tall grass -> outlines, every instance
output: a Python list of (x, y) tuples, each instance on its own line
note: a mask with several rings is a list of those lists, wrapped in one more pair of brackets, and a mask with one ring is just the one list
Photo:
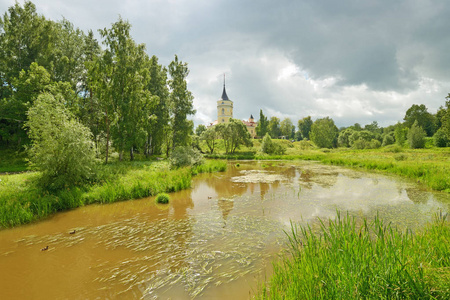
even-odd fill
[(342, 218), (338, 212), (337, 219), (326, 222), (320, 221), (318, 234), (309, 226), (299, 226), (292, 224), (288, 238), (290, 247), (289, 256), (285, 256), (281, 261), (274, 264), (274, 273), (271, 279), (262, 286), (256, 299), (450, 299), (450, 221), (444, 217), (436, 217), (434, 221), (416, 235), (409, 231), (402, 232), (376, 217), (371, 223), (365, 219), (358, 223), (356, 219), (348, 216)]

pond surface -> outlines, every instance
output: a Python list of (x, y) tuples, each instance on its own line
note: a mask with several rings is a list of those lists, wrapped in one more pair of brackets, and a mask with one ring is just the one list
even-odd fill
[(286, 241), (284, 230), (290, 230), (290, 221), (314, 224), (318, 218), (333, 218), (338, 210), (360, 217), (365, 216), (370, 219), (378, 213), (383, 219), (403, 228), (407, 226), (415, 230), (432, 219), (432, 215), (440, 210), (447, 212), (450, 207), (450, 195), (443, 193), (430, 193), (417, 184), (397, 178), (308, 162), (239, 162), (240, 166), (230, 163), (227, 172), (200, 175), (193, 178), (193, 189), (171, 194), (171, 202), (167, 205), (155, 205), (154, 197), (105, 205), (94, 205), (58, 214), (44, 221), (21, 227), (0, 231), (0, 299), (243, 299), (248, 299), (256, 292), (259, 283), (271, 273), (272, 263), (278, 256)]

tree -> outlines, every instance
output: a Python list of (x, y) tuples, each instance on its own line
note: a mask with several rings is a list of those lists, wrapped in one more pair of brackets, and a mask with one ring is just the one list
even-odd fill
[(295, 138), (294, 137), (295, 131), (295, 127), (292, 122), (289, 118), (285, 118), (280, 124), (280, 130), (281, 134), (289, 139)]
[(446, 98), (447, 99), (446, 104), (445, 113), (443, 113), (442, 120), (442, 129), (448, 140), (449, 139), (450, 141), (450, 92)]
[(426, 106), (423, 104), (419, 105), (413, 104), (407, 111), (404, 118), (406, 127), (411, 128), (413, 124), (417, 121), (419, 126), (423, 128), (428, 136), (433, 136), (435, 130), (435, 119), (433, 115), (428, 112)]
[(100, 106), (105, 116), (104, 121), (107, 134), (106, 141), (106, 162), (108, 161), (109, 143), (111, 137), (121, 160), (126, 149), (130, 150), (130, 159), (133, 160), (133, 149), (145, 142), (146, 130), (145, 126), (152, 104), (151, 94), (146, 88), (149, 78), (148, 64), (149, 60), (143, 44), (137, 45), (131, 37), (130, 32), (131, 25), (127, 22), (120, 19), (109, 29), (99, 30), (106, 48), (102, 55), (91, 65), (90, 73), (92, 88), (99, 100)]
[(281, 155), (285, 153), (286, 149), (286, 148), (279, 144), (274, 143), (268, 133), (267, 132), (262, 141), (260, 150), (262, 153), (271, 154), (279, 154)]
[(268, 126), (269, 133), (272, 138), (277, 138), (281, 135), (280, 126), (280, 119), (274, 116), (270, 119)]
[(298, 129), (301, 133), (302, 138), (305, 139), (309, 139), (310, 137), (311, 125), (312, 127), (313, 122), (310, 116), (308, 116), (298, 121)]
[(426, 134), (424, 130), (420, 127), (418, 121), (416, 120), (409, 131), (407, 136), (408, 140), (408, 145), (409, 143), (410, 148), (414, 149), (419, 148), (423, 148), (425, 144), (425, 138)]
[(220, 126), (218, 125), (214, 126), (212, 126), (206, 129), (201, 135), (201, 139), (205, 141), (210, 152), (212, 154), (214, 151), (216, 143), (216, 141), (219, 137)]
[(29, 152), (29, 156), (30, 164), (42, 172), (42, 179), (41, 183), (46, 187), (52, 189), (59, 189), (63, 187), (81, 183), (91, 178), (94, 173), (93, 168), (95, 164), (95, 151), (94, 144), (91, 139), (92, 135), (87, 127), (78, 122), (75, 118), (64, 106), (64, 99), (59, 96), (55, 97), (47, 92), (39, 96), (28, 112), (28, 120), (26, 125), (29, 129), (28, 133), (32, 142)]
[(158, 63), (158, 59), (156, 56), (152, 56), (150, 60), (150, 80), (148, 85), (148, 89), (152, 95), (157, 97), (155, 106), (153, 112), (154, 118), (151, 119), (147, 129), (147, 154), (161, 154), (163, 145), (171, 144), (170, 128), (169, 125), (170, 115), (169, 92), (167, 80), (167, 69)]
[(263, 113), (261, 108), (260, 111), (260, 117), (257, 125), (255, 131), (256, 129), (256, 132), (257, 136), (261, 137), (265, 136), (265, 135), (268, 131), (269, 122), (266, 116)]
[(398, 122), (395, 126), (394, 132), (395, 138), (396, 143), (401, 146), (403, 147), (406, 140), (407, 128), (402, 124)]
[(310, 136), (311, 140), (317, 146), (321, 148), (331, 148), (335, 146), (337, 142), (338, 130), (333, 120), (328, 117), (316, 120), (311, 127), (311, 131)]
[(207, 129), (205, 125), (201, 124), (199, 124), (196, 129), (195, 132), (195, 133), (197, 136), (201, 136), (203, 132), (205, 132)]
[(236, 149), (239, 149), (240, 145), (251, 146), (252, 144), (251, 136), (243, 122), (239, 120), (231, 118), (228, 123), (221, 123), (216, 125), (218, 132), (219, 130), (220, 135), (223, 139), (226, 153), (234, 153)]
[(189, 144), (189, 139), (190, 135), (193, 131), (193, 124), (187, 121), (187, 116), (194, 114), (196, 112), (193, 108), (193, 97), (191, 92), (187, 88), (187, 83), (186, 79), (189, 73), (187, 63), (178, 60), (178, 58), (175, 54), (175, 58), (169, 65), (169, 72), (171, 79), (169, 80), (170, 94), (170, 104), (172, 115), (171, 121), (173, 134), (172, 147), (181, 146), (185, 146)]
[(339, 133), (338, 138), (338, 146), (341, 147), (351, 147), (349, 139), (355, 131), (351, 128), (346, 128)]

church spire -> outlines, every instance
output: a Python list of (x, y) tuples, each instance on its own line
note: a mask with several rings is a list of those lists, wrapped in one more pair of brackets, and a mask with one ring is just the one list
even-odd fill
[(224, 82), (223, 91), (222, 95), (221, 100), (229, 100), (229, 99), (226, 93), (225, 84), (225, 72), (224, 74)]

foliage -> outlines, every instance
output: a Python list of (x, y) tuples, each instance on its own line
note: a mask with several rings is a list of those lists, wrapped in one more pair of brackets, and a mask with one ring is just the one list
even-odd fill
[(423, 104), (419, 105), (413, 104), (406, 112), (404, 119), (405, 121), (405, 126), (412, 129), (413, 124), (417, 121), (418, 126), (424, 129), (427, 136), (433, 136), (435, 130), (435, 120), (433, 115), (428, 112), (426, 106)]
[(220, 134), (223, 140), (225, 148), (225, 153), (233, 153), (242, 145), (251, 146), (252, 144), (251, 136), (246, 127), (242, 122), (242, 121), (234, 119), (230, 119), (228, 123), (221, 123), (215, 126)]
[(281, 155), (285, 153), (286, 152), (286, 148), (282, 146), (282, 145), (278, 143), (274, 143), (268, 133), (267, 132), (262, 141), (260, 150), (262, 153), (271, 154)]
[(302, 138), (305, 139), (309, 139), (310, 137), (311, 125), (312, 127), (313, 122), (310, 116), (308, 116), (298, 121), (298, 129), (301, 133)]
[(424, 130), (418, 125), (418, 121), (416, 120), (408, 132), (408, 143), (410, 147), (410, 148), (415, 149), (420, 148), (424, 148), (425, 144), (425, 138), (426, 134)]
[(93, 170), (95, 163), (95, 152), (94, 145), (91, 139), (92, 135), (88, 129), (77, 121), (65, 108), (63, 104), (64, 99), (57, 99), (53, 96), (49, 94), (41, 94), (27, 113), (29, 121), (25, 124), (29, 129), (29, 133), (32, 143), (29, 152), (31, 166), (36, 168), (42, 172), (42, 183), (47, 187), (53, 189), (59, 189), (66, 186), (79, 184), (88, 179), (93, 175)]
[(404, 142), (405, 143), (408, 130), (408, 128), (407, 128), (400, 123), (397, 123), (395, 126), (394, 132), (395, 138), (396, 143), (400, 146), (404, 146)]
[(191, 92), (187, 88), (187, 78), (189, 71), (186, 63), (180, 62), (175, 54), (175, 58), (169, 65), (169, 72), (171, 79), (169, 80), (170, 94), (171, 121), (173, 136), (173, 140), (172, 145), (174, 148), (178, 146), (187, 146), (189, 143), (189, 137), (193, 131), (193, 123), (187, 119), (187, 115), (192, 115), (196, 112), (193, 108), (193, 97)]
[(317, 231), (309, 225), (303, 226), (291, 225), (291, 231), (288, 236), (290, 254), (274, 265), (274, 275), (261, 289), (257, 298), (262, 299), (394, 299), (447, 299), (450, 295), (448, 276), (450, 249), (447, 245), (450, 235), (450, 222), (444, 217), (436, 217), (432, 224), (414, 236), (410, 231), (403, 232), (384, 222), (377, 217), (371, 222), (365, 219), (360, 221), (348, 215), (342, 218), (338, 211), (336, 220), (319, 221), (320, 226)]
[(166, 193), (159, 193), (156, 197), (155, 201), (160, 204), (167, 204), (169, 202), (170, 196)]
[(260, 110), (260, 116), (259, 120), (255, 129), (258, 137), (263, 137), (268, 132), (269, 128), (269, 122), (266, 116), (263, 113), (261, 108)]
[(387, 146), (395, 143), (395, 136), (393, 132), (389, 133), (385, 135), (384, 135), (383, 139), (382, 146)]
[(213, 153), (216, 145), (216, 141), (219, 137), (220, 131), (219, 133), (220, 126), (211, 126), (204, 131), (201, 136), (201, 139), (205, 141), (208, 148), (211, 154)]
[(349, 140), (352, 135), (355, 131), (351, 128), (347, 128), (341, 131), (340, 132), (338, 136), (338, 146), (341, 147), (350, 147), (350, 142)]
[(312, 142), (313, 141), (315, 145), (321, 148), (330, 148), (335, 147), (337, 143), (338, 129), (331, 118), (327, 117), (326, 118), (318, 119), (312, 124), (310, 136)]
[(270, 120), (268, 126), (269, 133), (272, 138), (279, 138), (281, 134), (280, 127), (280, 119), (274, 116), (270, 118)]
[(186, 166), (193, 166), (200, 165), (204, 162), (204, 158), (198, 149), (193, 148), (189, 146), (177, 146), (172, 152), (170, 156), (170, 162), (172, 168), (178, 168)]
[(442, 128), (438, 129), (440, 130), (437, 130), (433, 137), (434, 141), (434, 145), (437, 147), (444, 147), (449, 146), (450, 142), (450, 140), (447, 136)]
[(195, 132), (196, 135), (200, 137), (204, 131), (205, 132), (207, 130), (206, 126), (202, 124), (199, 124), (196, 129)]
[(292, 122), (289, 118), (286, 118), (282, 120), (280, 124), (280, 131), (282, 136), (284, 136), (289, 139), (293, 139), (294, 137), (295, 131), (295, 127)]

